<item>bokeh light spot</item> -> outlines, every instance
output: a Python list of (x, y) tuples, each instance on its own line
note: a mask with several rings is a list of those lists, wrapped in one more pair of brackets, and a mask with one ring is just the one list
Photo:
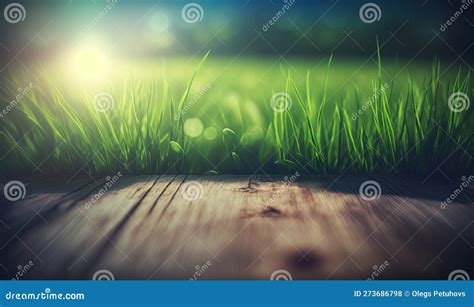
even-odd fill
[(184, 126), (184, 133), (190, 137), (196, 137), (202, 134), (202, 133), (204, 129), (202, 121), (198, 118), (190, 118), (185, 121)]
[(213, 127), (209, 127), (205, 129), (204, 133), (204, 137), (208, 140), (214, 140), (217, 136), (217, 130)]

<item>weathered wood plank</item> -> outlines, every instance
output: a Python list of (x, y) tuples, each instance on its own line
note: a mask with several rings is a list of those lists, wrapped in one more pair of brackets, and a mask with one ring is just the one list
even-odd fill
[[(17, 265), (34, 259), (37, 264), (25, 278), (90, 278), (99, 269), (111, 270), (117, 279), (268, 279), (275, 270), (287, 270), (295, 279), (444, 278), (453, 269), (463, 269), (472, 273), (473, 240), (474, 216), (470, 190), (443, 210), (439, 203), (452, 192), (452, 187), (438, 184), (422, 184), (416, 180), (393, 178), (376, 178), (382, 189), (381, 198), (365, 202), (359, 195), (359, 186), (367, 179), (357, 177), (287, 178), (276, 176), (213, 176), (199, 177), (179, 175), (151, 176), (122, 177), (102, 194), (103, 183), (87, 183), (74, 189), (70, 186), (58, 192), (48, 194), (46, 188), (35, 197), (28, 198), (18, 203), (18, 210), (14, 210), (12, 204), (2, 212), (2, 219), (20, 227), (34, 209), (40, 208), (45, 220), (24, 228), (7, 244), (8, 268), (10, 273)], [(100, 194), (96, 202), (91, 203), (91, 198)]]
[[(152, 184), (154, 176), (139, 176), (124, 178), (116, 182), (99, 200), (102, 206), (96, 206), (98, 202), (86, 208), (86, 203), (91, 200), (93, 196), (100, 192), (104, 187), (103, 183), (79, 198), (68, 199), (60, 205), (65, 209), (59, 214), (55, 214), (42, 224), (38, 224), (34, 229), (22, 235), (15, 243), (13, 251), (8, 253), (14, 258), (29, 256), (24, 260), (33, 259), (41, 263), (41, 270), (46, 278), (72, 278), (67, 269), (77, 260), (79, 255), (93, 244), (95, 244), (104, 238), (103, 234), (109, 229), (115, 226), (120, 216), (125, 215), (129, 207), (134, 204), (143, 192), (141, 190)], [(25, 254), (25, 246), (29, 247)], [(95, 216), (92, 221), (89, 216)], [(38, 264), (34, 269), (40, 269)]]
[(13, 237), (37, 225), (45, 222), (49, 215), (53, 215), (63, 209), (68, 202), (77, 200), (91, 192), (89, 191), (98, 183), (90, 179), (81, 179), (64, 183), (53, 182), (35, 181), (25, 184), (26, 188), (26, 193), (25, 198), (18, 201), (12, 202), (2, 198), (2, 203), (0, 207), (2, 214), (2, 239), (0, 242), (1, 246), (5, 245)]

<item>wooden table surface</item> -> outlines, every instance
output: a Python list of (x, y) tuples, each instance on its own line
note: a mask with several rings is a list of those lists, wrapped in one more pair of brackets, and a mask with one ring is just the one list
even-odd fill
[[(453, 270), (462, 269), (473, 277), (474, 213), (472, 188), (467, 189), (443, 210), (440, 205), (460, 184), (422, 183), (413, 179), (398, 177), (345, 177), (299, 178), (291, 183), (282, 176), (224, 176), (147, 175), (143, 176), (123, 176), (103, 193), (105, 180), (82, 179), (69, 182), (58, 180), (34, 180), (26, 184), (27, 194), (24, 199), (14, 202), (1, 201), (1, 274), (4, 279), (11, 279), (30, 262), (34, 264), (20, 277), (24, 279), (90, 279), (100, 269), (108, 270), (118, 279), (269, 279), (273, 272), (288, 272), (293, 279), (445, 279)], [(377, 180), (383, 191), (378, 199), (366, 201), (359, 196), (359, 186), (367, 179)], [(90, 202), (95, 195), (97, 202)]]

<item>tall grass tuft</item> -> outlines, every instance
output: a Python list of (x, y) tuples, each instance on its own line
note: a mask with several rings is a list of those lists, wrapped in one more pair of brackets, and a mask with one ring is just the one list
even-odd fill
[[(338, 72), (332, 68), (332, 56), (327, 62), (326, 68), (317, 74), (325, 74), (322, 82), (315, 81), (314, 72), (306, 72), (304, 80), (297, 80), (291, 70), (283, 70), (278, 78), (284, 85), (277, 87), (270, 83), (258, 93), (249, 91), (241, 95), (252, 97), (246, 102), (226, 103), (223, 90), (210, 97), (200, 97), (199, 106), (188, 107), (195, 81), (205, 69), (206, 53), (187, 83), (178, 94), (166, 79), (124, 79), (121, 84), (114, 83), (107, 91), (113, 99), (113, 106), (105, 112), (98, 111), (94, 104), (95, 94), (79, 88), (68, 89), (43, 70), (38, 71), (41, 83), (23, 97), (0, 121), (0, 153), (2, 174), (6, 176), (22, 173), (55, 174), (73, 174), (83, 171), (93, 174), (107, 174), (118, 171), (134, 174), (167, 173), (182, 173), (197, 174), (307, 171), (313, 174), (335, 174), (404, 173), (427, 174), (440, 167), (443, 171), (457, 173), (472, 168), (473, 138), (472, 109), (452, 113), (448, 105), (449, 96), (458, 91), (472, 97), (471, 73), (460, 70), (446, 79), (441, 77), (441, 63), (437, 60), (433, 63), (429, 77), (424, 81), (414, 78), (384, 78), (382, 60), (378, 54), (377, 76), (370, 81), (371, 91), (363, 90), (359, 83), (341, 93), (330, 89), (331, 75)], [(269, 106), (271, 96), (277, 92), (285, 92), (292, 100), (291, 108), (282, 112), (274, 112)], [(30, 75), (15, 75), (1, 86), (2, 97), (15, 97), (15, 91)], [(187, 133), (187, 119), (198, 116), (204, 123), (204, 132), (197, 127), (198, 136)], [(221, 88), (231, 88), (232, 84), (220, 84)], [(10, 102), (3, 101), (1, 106), (4, 110)], [(206, 135), (218, 134), (213, 138)]]

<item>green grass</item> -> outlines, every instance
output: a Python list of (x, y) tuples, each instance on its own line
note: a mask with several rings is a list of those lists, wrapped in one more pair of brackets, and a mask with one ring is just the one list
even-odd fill
[[(18, 88), (23, 88), (31, 81), (35, 86), (0, 120), (0, 153), (2, 174), (6, 176), (21, 174), (73, 174), (80, 170), (94, 174), (129, 173), (140, 174), (147, 173), (281, 173), (306, 170), (314, 174), (371, 173), (404, 173), (427, 174), (441, 164), (443, 171), (457, 173), (473, 167), (468, 153), (473, 154), (472, 129), (472, 109), (457, 113), (451, 112), (448, 106), (448, 97), (454, 92), (462, 92), (472, 97), (472, 86), (469, 73), (458, 70), (445, 72), (441, 64), (414, 63), (405, 68), (401, 63), (374, 61), (365, 62), (345, 59), (298, 59), (276, 63), (271, 59), (226, 59), (211, 57), (198, 63), (187, 59), (150, 60), (119, 65), (104, 84), (86, 84), (65, 81), (64, 75), (52, 69), (34, 69), (12, 73), (12, 78), (2, 83), (2, 110), (15, 97)], [(92, 104), (96, 92), (109, 92), (115, 103), (109, 112), (98, 112)], [(270, 104), (273, 94), (286, 92), (291, 100), (291, 108), (283, 112), (274, 112)]]

